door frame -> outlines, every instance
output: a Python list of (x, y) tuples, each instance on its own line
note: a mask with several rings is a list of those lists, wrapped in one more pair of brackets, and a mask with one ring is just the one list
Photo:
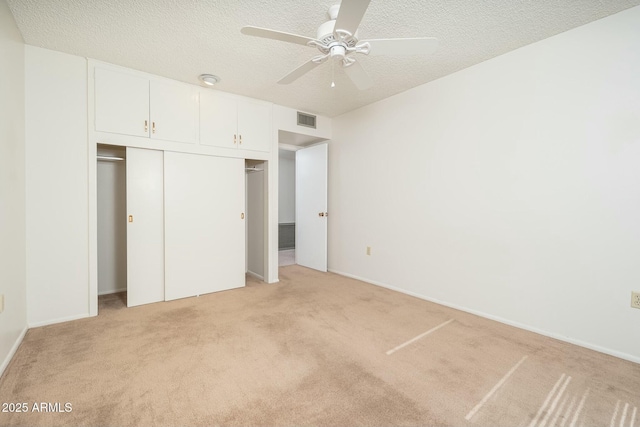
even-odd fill
[[(302, 145), (293, 145), (284, 143), (280, 143), (280, 135), (275, 138), (279, 142), (271, 163), (277, 162), (275, 167), (276, 181), (275, 186), (270, 186), (270, 191), (276, 191), (275, 206), (277, 208), (279, 201), (279, 188), (277, 175), (279, 171), (279, 150), (281, 149), (294, 152), (305, 148), (309, 148), (317, 145), (326, 144), (329, 150), (330, 139), (313, 137), (311, 135), (286, 131), (287, 136), (287, 140), (298, 137), (303, 141), (312, 138), (313, 142)], [(278, 251), (278, 224), (279, 222), (277, 210), (274, 217), (272, 213), (271, 217), (276, 219), (269, 224), (270, 232), (277, 238), (271, 239), (269, 248), (270, 260), (270, 265), (269, 274), (274, 273), (275, 280), (270, 280), (269, 283), (274, 283), (278, 281)], [(329, 188), (328, 169), (327, 172), (327, 206), (329, 197)], [(327, 272), (328, 268), (328, 223), (327, 225)], [(329, 161), (329, 155), (327, 155), (327, 165)], [(272, 275), (269, 279), (273, 279)]]

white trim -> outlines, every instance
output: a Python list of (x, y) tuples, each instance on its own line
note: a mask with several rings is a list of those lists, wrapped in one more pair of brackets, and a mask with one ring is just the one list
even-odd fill
[(260, 275), (249, 270), (247, 270), (246, 273), (247, 274), (251, 276), (260, 280), (265, 281), (263, 276)]
[(126, 292), (127, 290), (126, 286), (125, 288), (123, 288), (115, 290), (104, 291), (98, 292), (98, 296), (108, 295), (117, 293)]
[(278, 149), (281, 149), (287, 151), (294, 151), (294, 152), (300, 149), (305, 148), (304, 146), (298, 146), (289, 144), (279, 143), (278, 144)]
[(54, 324), (66, 322), (90, 317), (94, 317), (92, 315), (87, 313), (87, 314), (76, 315), (55, 319), (48, 320), (39, 322), (29, 323), (29, 329), (39, 327), (46, 326)]
[(431, 302), (475, 315), (532, 332), (572, 344), (602, 353), (640, 364), (640, 357), (610, 349), (579, 340), (536, 328), (531, 326), (479, 311), (467, 308), (459, 305), (446, 302), (410, 291), (394, 286), (364, 278), (356, 275), (338, 271), (333, 269), (327, 271), (340, 275), (362, 281), (377, 286), (385, 288)]
[(1, 378), (5, 370), (8, 366), (13, 358), (24, 338), (29, 328), (25, 327), (19, 335), (14, 344), (11, 348), (9, 352), (0, 366), (0, 378)]

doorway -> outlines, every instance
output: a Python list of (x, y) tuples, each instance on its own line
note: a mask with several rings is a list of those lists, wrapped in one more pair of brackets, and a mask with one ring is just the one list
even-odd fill
[[(327, 210), (328, 156), (328, 143), (324, 140), (319, 141), (304, 135), (280, 131), (279, 158), (278, 228), (279, 234), (278, 243), (279, 267), (296, 264), (322, 271), (327, 271), (327, 232), (328, 214)], [(291, 142), (288, 144), (281, 141)]]
[(279, 192), (278, 203), (278, 248), (279, 266), (283, 266), (295, 264), (296, 220), (295, 204), (296, 162), (296, 151), (279, 148), (279, 169), (278, 173), (279, 181), (278, 187)]

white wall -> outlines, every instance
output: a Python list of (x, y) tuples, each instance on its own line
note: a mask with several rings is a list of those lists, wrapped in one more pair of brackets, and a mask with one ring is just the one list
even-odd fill
[(27, 323), (25, 253), (25, 170), (24, 129), (25, 125), (24, 110), (24, 43), (5, 0), (0, 0), (0, 294), (4, 295), (4, 310), (0, 315), (0, 376), (6, 367), (26, 331)]
[(274, 129), (277, 131), (284, 131), (317, 138), (319, 140), (330, 139), (332, 132), (332, 119), (324, 116), (316, 115), (316, 129), (304, 126), (297, 125), (297, 110), (279, 105), (274, 104)]
[[(523, 48), (334, 119), (330, 158), (330, 207), (329, 265), (330, 269), (551, 335), (640, 362), (640, 343), (637, 339), (640, 311), (630, 308), (630, 292), (640, 290), (640, 197), (640, 7), (634, 8)], [(365, 255), (365, 246), (372, 246), (372, 256)]]
[(278, 200), (278, 211), (279, 223), (295, 223), (295, 151), (290, 151), (279, 149), (279, 174), (278, 189), (279, 193)]
[(86, 59), (30, 46), (26, 46), (25, 58), (26, 74), (26, 200), (28, 312), (28, 325), (33, 326), (87, 316), (89, 312), (88, 279), (88, 197), (87, 130), (87, 76)]

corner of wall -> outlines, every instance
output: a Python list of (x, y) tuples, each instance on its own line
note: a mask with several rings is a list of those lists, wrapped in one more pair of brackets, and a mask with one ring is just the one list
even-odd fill
[(5, 0), (0, 0), (0, 80), (11, 83), (0, 85), (0, 284), (0, 292), (4, 297), (4, 309), (0, 315), (0, 376), (8, 365), (27, 331), (26, 278), (25, 181), (25, 61), (25, 44)]

